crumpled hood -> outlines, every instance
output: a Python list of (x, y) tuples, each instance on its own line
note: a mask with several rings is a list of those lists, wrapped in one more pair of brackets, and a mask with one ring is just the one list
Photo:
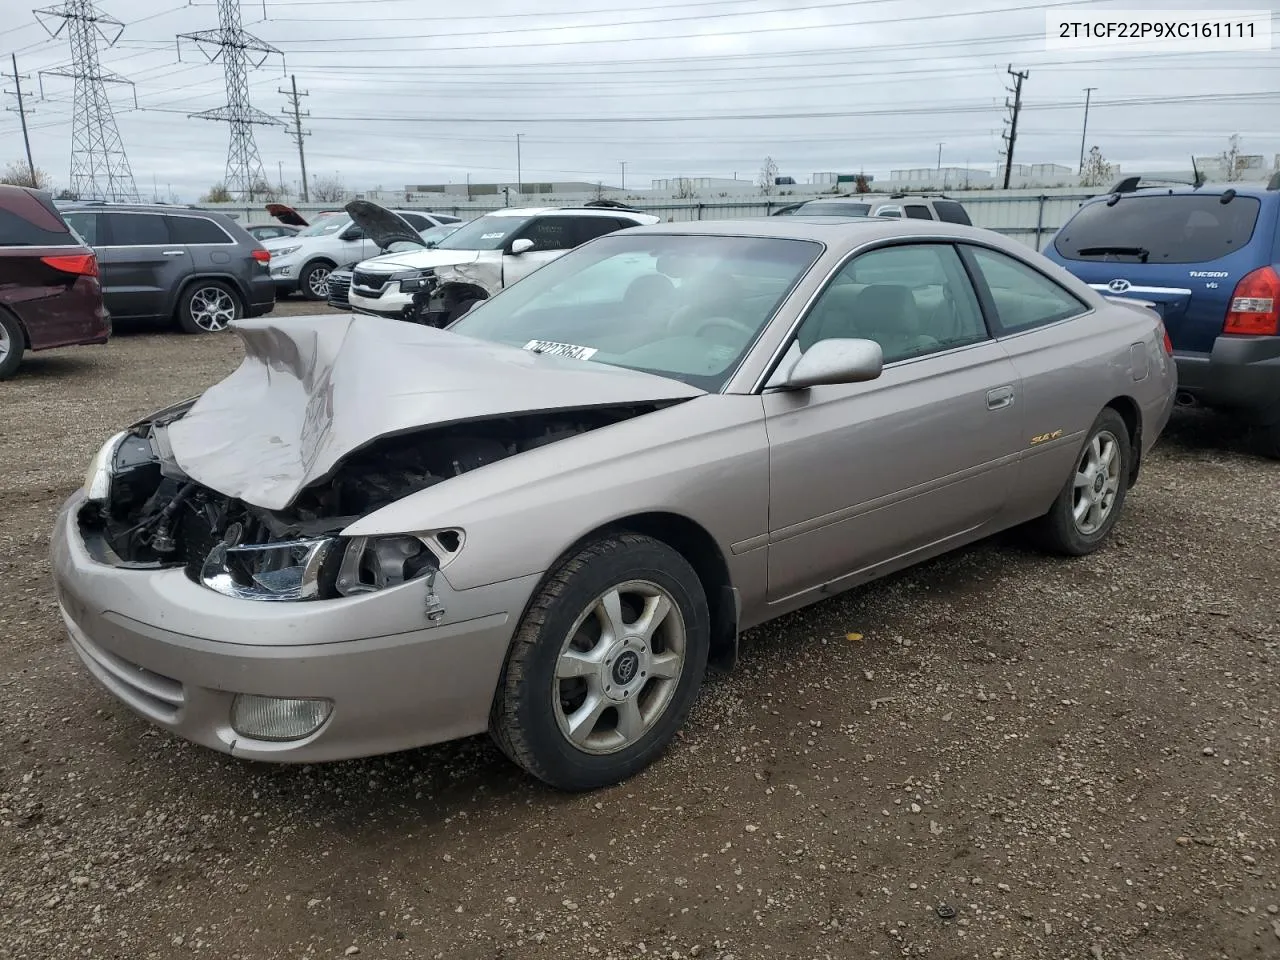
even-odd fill
[(367, 238), (375, 244), (379, 249), (384, 250), (396, 241), (423, 244), (421, 235), (405, 220), (397, 214), (375, 203), (365, 200), (353, 200), (344, 207), (354, 223), (363, 229)]
[(380, 438), (423, 428), (491, 417), (608, 405), (687, 399), (705, 392), (676, 380), (599, 364), (556, 357), (474, 339), (430, 327), (365, 316), (325, 315), (239, 321), (231, 326), (243, 340), (246, 358), (234, 373), (205, 392), (184, 417), (167, 427), (169, 444), (179, 466), (192, 479), (216, 491), (265, 509), (284, 510), (304, 488), (329, 476), (343, 458)]
[(464, 265), (477, 261), (480, 256), (480, 251), (424, 249), (425, 250), (388, 254), (362, 261), (361, 268), (373, 272), (393, 272), (399, 270), (411, 270)]

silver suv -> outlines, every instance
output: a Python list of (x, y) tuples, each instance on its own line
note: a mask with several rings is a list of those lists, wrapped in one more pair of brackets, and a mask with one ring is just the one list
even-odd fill
[(944, 196), (894, 194), (887, 197), (870, 197), (866, 196), (819, 198), (785, 207), (775, 212), (774, 216), (791, 215), (818, 216), (873, 217), (931, 220), (955, 223), (970, 226), (972, 222), (962, 204)]

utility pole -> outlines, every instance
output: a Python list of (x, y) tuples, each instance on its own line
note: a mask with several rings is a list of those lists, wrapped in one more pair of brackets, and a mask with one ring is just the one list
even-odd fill
[(626, 188), (625, 176), (626, 172), (627, 161), (624, 160), (620, 161), (621, 169), (621, 188), (624, 192)]
[(11, 92), (17, 97), (17, 108), (6, 108), (11, 112), (17, 112), (20, 117), (31, 185), (36, 187), (36, 170), (33, 162), (26, 117), (26, 111), (21, 83), (23, 79), (29, 79), (29, 76), (19, 75), (16, 59), (16, 54), (12, 54), (12, 74), (7, 76), (14, 81), (15, 89)]
[(292, 114), (294, 122), (290, 134), (294, 140), (298, 150), (302, 179), (302, 199), (304, 203), (309, 202), (304, 147), (303, 142), (305, 137), (310, 135), (310, 131), (303, 131), (301, 123), (302, 116), (309, 116), (309, 111), (300, 111), (300, 97), (310, 96), (308, 91), (299, 92), (296, 83), (296, 76), (291, 75), (291, 90), (278, 88), (278, 92), (289, 98), (290, 106), (281, 109), (287, 115)]
[(1087, 133), (1087, 125), (1091, 93), (1097, 87), (1085, 87), (1086, 96), (1080, 153), (1079, 172), (1083, 174), (1083, 169), (1085, 154), (1085, 145)]
[(1017, 131), (1017, 124), (1022, 104), (1021, 99), (1022, 83), (1029, 75), (1029, 71), (1015, 71), (1010, 63), (1007, 71), (1009, 75), (1015, 78), (1015, 88), (1011, 91), (1014, 95), (1014, 101), (1011, 105), (1006, 98), (1006, 107), (1011, 110), (1010, 126), (1009, 133), (1002, 135), (1006, 143), (1005, 162), (1005, 171), (1003, 185), (1004, 190), (1009, 188)]
[(516, 134), (517, 168), (517, 188), (519, 196), (523, 197), (522, 163), (521, 158), (521, 142), (522, 134)]
[[(99, 60), (99, 40), (111, 47), (124, 31), (124, 23), (98, 11), (91, 0), (67, 0), (59, 5), (34, 11), (36, 18), (54, 39), (66, 30), (72, 58), (69, 66), (39, 72), (42, 95), (44, 75), (66, 77), (75, 80), (73, 108), (70, 188), (79, 199), (98, 199), (119, 202), (138, 202), (139, 195), (105, 89), (105, 83), (132, 83), (115, 73), (102, 69)], [(50, 24), (55, 20), (61, 21), (55, 29)]]
[(940, 142), (938, 144), (938, 152), (937, 171), (940, 175), (941, 170), (942, 150), (944, 143)]
[(240, 0), (217, 0), (219, 28), (178, 35), (179, 56), (183, 39), (195, 42), (212, 63), (222, 58), (227, 103), (221, 107), (189, 115), (190, 117), (230, 123), (230, 137), (225, 178), (227, 190), (252, 202), (256, 189), (267, 182), (253, 132), (253, 125), (284, 126), (283, 122), (251, 105), (249, 95), (248, 70), (261, 67), (272, 54), (284, 55), (279, 49), (244, 30), (241, 17)]

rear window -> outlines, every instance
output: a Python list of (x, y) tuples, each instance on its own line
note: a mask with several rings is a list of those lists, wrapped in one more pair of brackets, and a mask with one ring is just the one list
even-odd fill
[(940, 221), (966, 225), (971, 225), (971, 221), (965, 209), (959, 202), (948, 200), (936, 200), (933, 207)]
[(0, 193), (0, 246), (13, 247), (76, 246), (80, 243), (69, 230), (56, 210), (43, 204), (38, 197), (22, 189)]
[(180, 244), (205, 245), (234, 243), (232, 239), (222, 228), (212, 221), (204, 218), (181, 216), (167, 217), (170, 236), (169, 242)]
[(1238, 196), (1224, 205), (1219, 195), (1209, 194), (1124, 196), (1112, 206), (1102, 202), (1087, 204), (1061, 229), (1054, 241), (1055, 250), (1066, 259), (1081, 261), (1100, 261), (1121, 257), (1125, 260), (1152, 263), (1202, 263), (1222, 258), (1246, 246), (1252, 235), (1260, 212), (1260, 203), (1257, 198)]
[(905, 210), (907, 218), (927, 220), (934, 219), (928, 207), (921, 205), (906, 205)]
[(809, 216), (829, 216), (862, 217), (869, 215), (871, 208), (869, 204), (857, 203), (840, 203), (816, 201), (802, 205), (794, 213)]

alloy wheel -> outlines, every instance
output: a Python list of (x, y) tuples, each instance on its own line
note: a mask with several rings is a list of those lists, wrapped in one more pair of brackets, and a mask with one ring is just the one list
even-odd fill
[(1073, 484), (1073, 520), (1079, 533), (1089, 537), (1102, 528), (1113, 509), (1121, 483), (1121, 459), (1119, 441), (1110, 431), (1104, 430), (1094, 435), (1085, 448), (1078, 465)]
[(193, 322), (202, 329), (209, 332), (218, 332), (226, 329), (229, 323), (236, 319), (236, 305), (232, 296), (226, 291), (216, 286), (197, 289), (192, 295), (190, 302), (190, 314)]
[(613, 754), (638, 742), (661, 718), (675, 695), (685, 663), (686, 628), (679, 606), (665, 589), (650, 581), (630, 581), (610, 588), (593, 601), (577, 619), (562, 646), (556, 665), (553, 694), (557, 723), (562, 734), (577, 748), (591, 754)]

